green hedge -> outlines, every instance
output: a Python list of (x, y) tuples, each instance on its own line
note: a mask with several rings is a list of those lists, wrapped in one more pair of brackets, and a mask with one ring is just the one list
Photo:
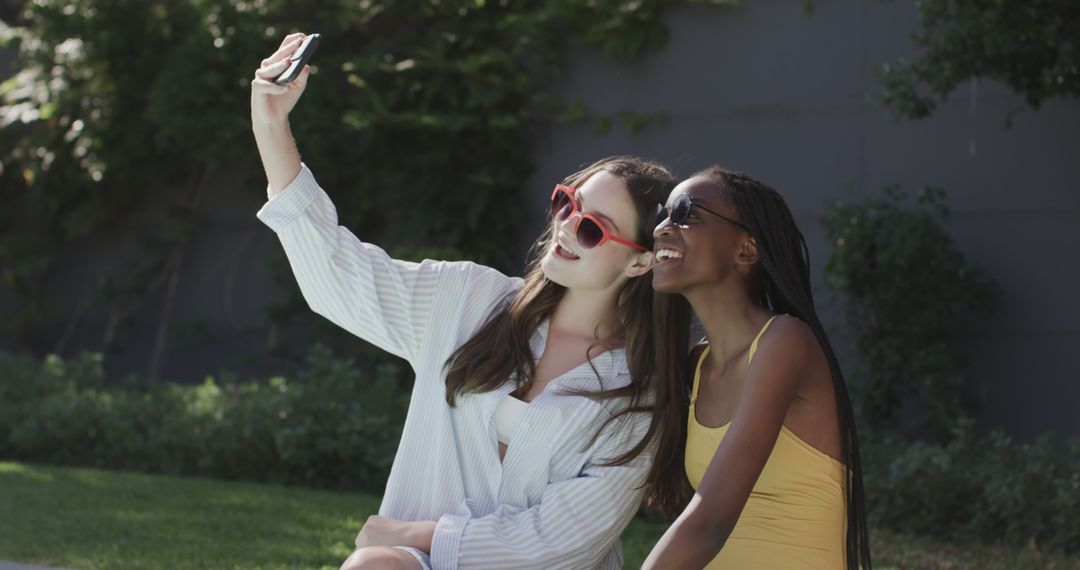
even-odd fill
[[(397, 364), (383, 364), (367, 370), (318, 346), (310, 351), (306, 369), (294, 380), (278, 377), (267, 380), (240, 382), (226, 375), (195, 386), (168, 384), (150, 390), (133, 383), (104, 385), (101, 356), (86, 353), (68, 361), (52, 355), (41, 362), (25, 357), (0, 354), (0, 459), (248, 480), (381, 493), (397, 446), (407, 403)], [(1032, 541), (1043, 548), (1080, 553), (1080, 447), (1080, 440), (1068, 444), (1046, 437), (1033, 444), (1017, 444), (999, 433), (976, 437), (969, 423), (961, 425), (948, 443), (906, 442), (898, 437), (868, 432), (864, 442), (867, 493), (873, 527), (927, 535), (948, 540), (1024, 545)]]
[(968, 376), (967, 356), (956, 341), (998, 307), (1000, 290), (989, 274), (967, 259), (951, 238), (946, 226), (949, 216), (945, 191), (926, 187), (913, 192), (890, 186), (883, 193), (854, 203), (833, 203), (822, 219), (828, 236), (836, 245), (824, 272), (829, 285), (843, 297), (847, 328), (857, 353), (848, 370), (861, 434), (867, 499), (873, 526), (952, 540), (1023, 545), (1031, 541), (1041, 546), (1074, 553), (1080, 549), (1080, 439), (1065, 443), (1047, 436), (1032, 444), (1017, 444), (998, 431), (978, 436), (972, 428), (979, 404), (964, 396), (979, 380)]
[(23, 357), (0, 354), (0, 457), (33, 462), (166, 473), (381, 492), (394, 456), (407, 403), (405, 391), (397, 385), (397, 364), (383, 364), (368, 371), (357, 367), (351, 360), (335, 358), (326, 348), (315, 347), (309, 354), (307, 369), (294, 380), (278, 377), (267, 380), (240, 382), (228, 375), (193, 386), (169, 384), (148, 390), (134, 384), (105, 386), (101, 355), (83, 354), (67, 361), (51, 355), (42, 363)]
[(969, 260), (957, 246), (946, 228), (949, 218), (946, 191), (927, 187), (912, 191), (888, 186), (883, 192), (853, 203), (835, 202), (822, 217), (828, 238), (836, 245), (824, 269), (828, 285), (843, 296), (846, 327), (857, 355), (848, 368), (856, 414), (862, 428), (895, 431), (946, 441), (956, 425), (977, 414), (977, 403), (965, 395), (965, 388), (979, 383), (967, 375), (967, 356), (956, 341), (998, 308), (1000, 289), (987, 272)]
[(979, 436), (967, 424), (947, 443), (905, 442), (895, 439), (872, 440), (864, 444), (866, 488), (873, 526), (929, 536), (952, 541), (976, 541), (1022, 546), (1035, 543), (1039, 548), (1075, 553), (1080, 549), (1080, 439), (1065, 441), (1047, 435), (1030, 444), (1017, 443), (998, 431)]

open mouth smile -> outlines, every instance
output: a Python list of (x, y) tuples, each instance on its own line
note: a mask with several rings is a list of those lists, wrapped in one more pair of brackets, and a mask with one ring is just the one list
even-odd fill
[(659, 248), (655, 253), (655, 256), (658, 264), (664, 264), (682, 260), (684, 256), (682, 252), (669, 248)]
[(574, 251), (568, 247), (564, 246), (562, 240), (557, 239), (554, 251), (555, 255), (566, 260), (575, 260), (580, 259), (580, 256)]

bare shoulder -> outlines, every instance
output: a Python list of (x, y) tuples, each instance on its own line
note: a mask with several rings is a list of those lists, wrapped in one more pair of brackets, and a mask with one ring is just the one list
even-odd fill
[(791, 315), (781, 314), (776, 316), (774, 320), (759, 342), (757, 359), (766, 354), (767, 361), (779, 358), (789, 363), (803, 363), (813, 357), (817, 343), (816, 335), (808, 324), (800, 319)]

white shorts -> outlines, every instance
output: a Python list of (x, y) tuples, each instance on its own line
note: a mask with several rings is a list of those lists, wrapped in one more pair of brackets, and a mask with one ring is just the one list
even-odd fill
[(405, 551), (414, 557), (420, 564), (423, 570), (431, 570), (430, 555), (416, 548), (401, 546), (395, 546), (394, 548)]

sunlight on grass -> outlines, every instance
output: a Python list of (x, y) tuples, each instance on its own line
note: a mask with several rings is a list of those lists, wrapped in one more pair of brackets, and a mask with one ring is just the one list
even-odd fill
[(352, 549), (352, 540), (363, 518), (377, 510), (378, 500), (367, 496), (198, 479), (0, 464), (0, 559), (61, 565), (83, 569), (106, 568), (336, 568)]
[[(36, 466), (0, 462), (0, 560), (57, 565), (84, 570), (111, 569), (171, 569), (221, 568), (237, 570), (334, 569), (352, 552), (354, 536), (367, 516), (376, 512), (380, 500), (372, 496), (201, 479)], [(1047, 554), (1032, 546), (1020, 549), (977, 545), (958, 546), (927, 538), (917, 538), (886, 532), (872, 532), (875, 566), (879, 570), (1023, 570), (1035, 569), (1080, 570), (1080, 559)], [(666, 523), (636, 519), (622, 536), (627, 568), (638, 568), (666, 527)]]
[(0, 463), (0, 477), (7, 474), (14, 474), (41, 482), (49, 482), (53, 481), (54, 477), (52, 473), (44, 470), (31, 468), (20, 464), (12, 463)]

